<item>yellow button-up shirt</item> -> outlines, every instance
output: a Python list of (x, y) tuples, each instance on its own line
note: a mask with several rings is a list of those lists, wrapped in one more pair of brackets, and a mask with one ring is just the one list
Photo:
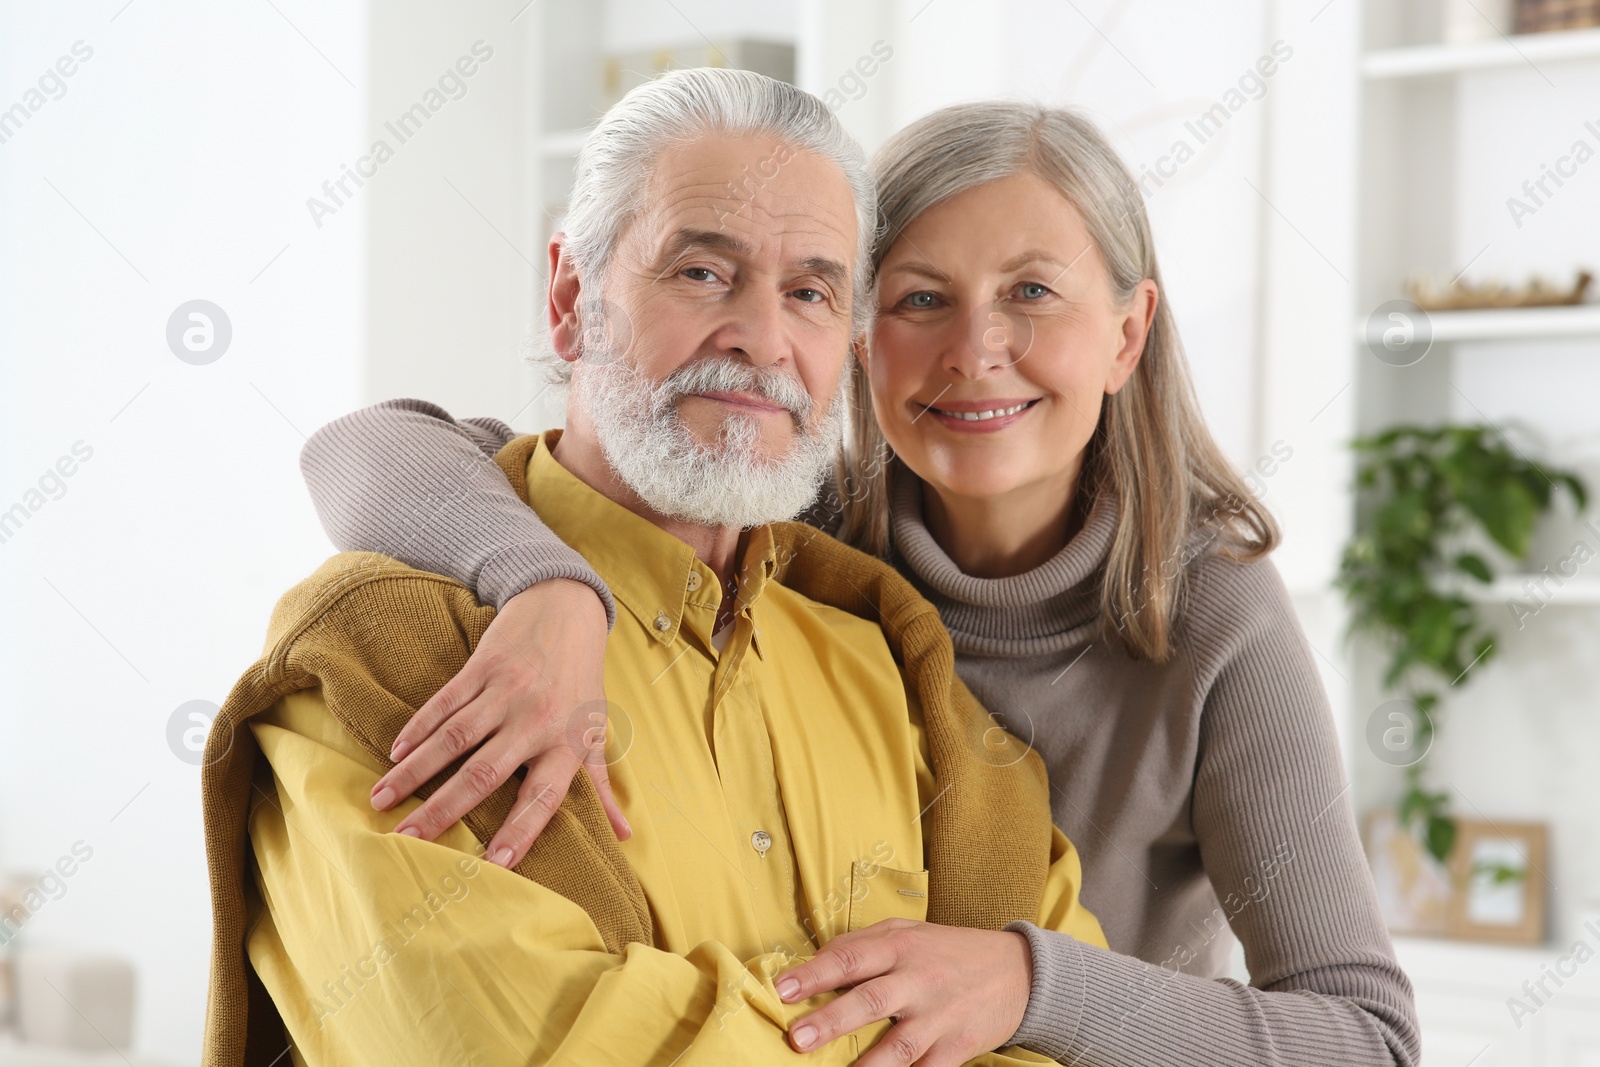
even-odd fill
[[(919, 714), (877, 624), (809, 600), (773, 581), (774, 540), (763, 527), (745, 534), (738, 569), (738, 611), (730, 633), (712, 641), (721, 583), (688, 545), (588, 487), (554, 460), (546, 440), (529, 458), (528, 486), (544, 520), (606, 579), (621, 610), (607, 646), (605, 680), (610, 706), (606, 745), (612, 785), (635, 834), (621, 846), (651, 906), (656, 945), (610, 955), (585, 911), (550, 889), (480, 860), (484, 848), (459, 821), (432, 844), (391, 832), (416, 801), (375, 813), (367, 799), (383, 769), (327, 711), (316, 689), (292, 695), (250, 722), (265, 760), (249, 822), (255, 875), (264, 906), (247, 939), (248, 954), (291, 1032), (296, 1063), (822, 1064), (851, 1062), (888, 1027), (882, 1022), (802, 1057), (784, 1041), (787, 1023), (833, 996), (787, 1006), (777, 998), (771, 979), (834, 935), (890, 917), (926, 917), (921, 817), (936, 799)], [(1040, 924), (1104, 946), (1099, 925), (1078, 902), (1078, 855), (1058, 829)], [(1015, 1050), (980, 1063), (1049, 1062)], [(571, 731), (581, 737), (591, 709), (578, 710)]]

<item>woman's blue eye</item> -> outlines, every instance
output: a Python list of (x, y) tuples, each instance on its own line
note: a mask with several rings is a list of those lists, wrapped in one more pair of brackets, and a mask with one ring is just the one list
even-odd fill
[(904, 301), (909, 307), (921, 309), (929, 308), (933, 306), (934, 294), (926, 291), (922, 291), (908, 295)]
[(1049, 293), (1049, 289), (1044, 285), (1037, 283), (1023, 283), (1019, 288), (1026, 299), (1037, 299)]

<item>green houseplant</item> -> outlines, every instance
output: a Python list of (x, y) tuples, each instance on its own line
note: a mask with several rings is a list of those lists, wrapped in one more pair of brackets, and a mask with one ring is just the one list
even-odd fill
[(1344, 550), (1337, 582), (1352, 610), (1351, 631), (1371, 634), (1389, 655), (1382, 682), (1385, 689), (1406, 696), (1418, 710), (1418, 746), (1425, 755), (1404, 768), (1406, 789), (1399, 806), (1400, 822), (1419, 833), (1429, 852), (1443, 863), (1453, 847), (1456, 830), (1445, 791), (1426, 788), (1426, 755), (1442, 690), (1462, 684), (1472, 669), (1493, 657), (1495, 635), (1462, 592), (1463, 582), (1491, 583), (1495, 576), (1490, 562), (1467, 546), (1484, 536), (1515, 559), (1526, 559), (1536, 522), (1553, 507), (1558, 491), (1566, 491), (1580, 511), (1587, 505), (1587, 488), (1574, 473), (1541, 467), (1515, 448), (1498, 429), (1485, 425), (1446, 425), (1432, 428), (1401, 426), (1354, 441), (1358, 514), (1355, 532)]

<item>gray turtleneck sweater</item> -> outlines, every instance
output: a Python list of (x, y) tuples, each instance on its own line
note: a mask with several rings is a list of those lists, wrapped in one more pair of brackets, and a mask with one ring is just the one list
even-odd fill
[[(1082, 901), (1101, 921), (1110, 951), (1024, 923), (1012, 925), (1031, 942), (1033, 993), (1013, 1043), (1083, 1067), (1151, 1065), (1409, 1065), (1418, 1062), (1420, 1043), (1410, 983), (1395, 961), (1360, 845), (1326, 696), (1280, 577), (1269, 561), (1241, 563), (1207, 552), (1192, 561), (1170, 662), (1136, 662), (1102, 632), (1097, 588), (1118, 518), (1109, 494), (1094, 500), (1082, 528), (1056, 556), (1030, 572), (998, 580), (969, 577), (939, 547), (923, 522), (919, 480), (903, 473), (893, 485), (891, 525), (897, 566), (938, 609), (954, 640), (959, 675), (1009, 729), (1040, 752), (1050, 773), (1054, 817), (1083, 856)], [(317, 431), (302, 453), (302, 467), (323, 524), (339, 548), (377, 551), (464, 582), (497, 607), (534, 582), (557, 576), (586, 581), (613, 610), (605, 584), (511, 490), (489, 458), (515, 434), (496, 419), (456, 421), (431, 403), (401, 399), (353, 413)], [(1222, 977), (1232, 935), (1243, 943), (1250, 985)]]

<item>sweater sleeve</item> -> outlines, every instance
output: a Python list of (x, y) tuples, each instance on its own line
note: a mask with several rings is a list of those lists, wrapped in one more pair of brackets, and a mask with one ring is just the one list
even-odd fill
[[(1309, 649), (1277, 572), (1268, 562), (1244, 564), (1213, 558), (1198, 568), (1186, 630), (1197, 663), (1196, 684), (1206, 688), (1192, 806), (1194, 831), (1219, 903), (1214, 919), (1228, 923), (1243, 945), (1252, 983), (1185, 975), (1177, 970), (1196, 949), (1177, 943), (1165, 967), (1088, 945), (1030, 924), (1012, 924), (1030, 940), (1035, 970), (1030, 1003), (1013, 1043), (1085, 1067), (1121, 1067), (1136, 1064), (1233, 1065), (1247, 1063), (1278, 1067), (1331, 1063), (1355, 1067), (1417, 1064), (1420, 1042), (1411, 984), (1395, 959), (1356, 829), (1329, 705)], [(1211, 940), (1206, 931), (1195, 930), (1194, 945)]]
[(589, 584), (605, 604), (609, 626), (615, 622), (615, 606), (606, 584), (580, 554), (563, 543), (515, 493), (491, 457), (516, 435), (508, 425), (492, 417), (457, 421), (439, 406), (416, 399), (393, 399), (353, 412), (324, 425), (306, 442), (301, 455), (301, 469), (324, 529), (340, 551), (378, 551), (415, 567), (455, 579), (473, 589), (481, 601), (498, 607), (529, 586), (551, 578), (567, 578)]

